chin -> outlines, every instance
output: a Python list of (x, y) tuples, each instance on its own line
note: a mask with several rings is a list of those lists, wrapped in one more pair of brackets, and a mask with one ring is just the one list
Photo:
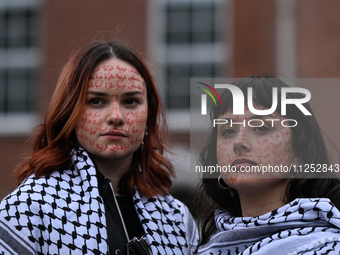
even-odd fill
[(263, 176), (262, 174), (238, 173), (237, 175), (229, 176), (223, 176), (223, 179), (226, 184), (231, 187), (237, 190), (238, 189), (247, 188), (245, 189), (255, 188), (257, 189), (266, 186), (277, 185), (278, 183), (287, 182), (287, 178), (282, 178), (282, 176)]
[(242, 175), (237, 175), (239, 176), (227, 177), (229, 178), (224, 178), (224, 180), (230, 187), (234, 188), (242, 186), (250, 187), (249, 186), (263, 182), (264, 178), (261, 178), (256, 176)]
[(124, 151), (117, 150), (113, 151), (108, 151), (100, 153), (97, 153), (95, 156), (99, 158), (108, 159), (116, 160), (123, 159), (129, 156), (132, 156), (134, 152), (135, 151)]
[(280, 175), (276, 175), (266, 176), (260, 173), (238, 173), (229, 175), (225, 176), (222, 176), (225, 183), (227, 183), (231, 188), (235, 185), (244, 185), (259, 184), (263, 184), (269, 182), (274, 182), (287, 179)]

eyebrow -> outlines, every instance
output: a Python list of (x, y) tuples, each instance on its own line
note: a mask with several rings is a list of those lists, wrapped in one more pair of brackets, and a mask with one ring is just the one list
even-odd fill
[[(111, 96), (107, 93), (103, 92), (92, 91), (88, 91), (87, 94), (95, 95), (96, 96), (109, 97)], [(140, 91), (134, 91), (130, 92), (127, 92), (122, 94), (122, 96), (128, 96), (126, 97), (133, 96), (138, 94), (142, 94), (140, 95), (144, 94)]]
[[(250, 116), (249, 120), (250, 119), (259, 119), (263, 118), (268, 117), (274, 118), (275, 117), (271, 114), (267, 115), (254, 115)], [(235, 117), (233, 116), (228, 117), (230, 116), (222, 118), (220, 119), (231, 120)]]
[(135, 91), (131, 92), (127, 92), (122, 95), (125, 96), (133, 96), (137, 94), (139, 94), (143, 95), (144, 94), (140, 91)]
[(110, 95), (104, 92), (98, 92), (92, 91), (88, 91), (87, 94), (91, 94), (97, 96), (107, 96), (107, 97)]
[(267, 114), (269, 115), (254, 115), (249, 118), (250, 119), (261, 119), (267, 117), (276, 118), (271, 114)]

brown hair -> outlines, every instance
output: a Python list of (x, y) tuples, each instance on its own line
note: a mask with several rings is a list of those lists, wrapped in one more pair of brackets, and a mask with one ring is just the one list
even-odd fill
[[(147, 124), (149, 135), (144, 137), (144, 151), (137, 150), (134, 154), (134, 159), (129, 171), (122, 178), (119, 185), (120, 191), (131, 195), (135, 186), (146, 196), (150, 196), (167, 193), (172, 185), (171, 178), (174, 174), (173, 167), (169, 160), (162, 155), (168, 141), (168, 132), (165, 119), (164, 108), (161, 101), (153, 78), (150, 71), (140, 56), (126, 45), (117, 41), (97, 41), (90, 43), (72, 54), (61, 73), (43, 123), (37, 126), (30, 137), (33, 142), (33, 152), (16, 169), (14, 175), (20, 183), (33, 173), (38, 177), (49, 174), (57, 170), (61, 171), (68, 168), (71, 160), (71, 150), (77, 143), (74, 130), (76, 125), (80, 118), (85, 101), (88, 82), (96, 66), (102, 61), (115, 58), (125, 61), (134, 67), (144, 79), (147, 88), (148, 114)], [(142, 173), (138, 171), (140, 165)]]

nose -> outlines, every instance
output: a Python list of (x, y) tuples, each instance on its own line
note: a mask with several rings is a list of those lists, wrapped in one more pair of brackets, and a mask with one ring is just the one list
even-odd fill
[(234, 140), (233, 142), (234, 150), (236, 154), (242, 154), (242, 152), (246, 152), (251, 150), (251, 143), (250, 143), (248, 134), (246, 128), (242, 127), (241, 127), (238, 132), (237, 136)]
[(115, 102), (111, 105), (113, 106), (109, 108), (107, 119), (107, 123), (109, 124), (120, 125), (124, 124), (125, 120), (125, 117), (123, 111), (120, 106), (119, 103), (120, 102)]

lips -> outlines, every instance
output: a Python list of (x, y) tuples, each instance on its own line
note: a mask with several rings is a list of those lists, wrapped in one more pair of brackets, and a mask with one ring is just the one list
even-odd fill
[(125, 137), (127, 137), (127, 135), (122, 132), (114, 131), (109, 131), (104, 133), (100, 136), (104, 136), (106, 138), (110, 140), (114, 140), (115, 141), (123, 139)]
[(127, 136), (122, 132), (114, 131), (107, 131), (109, 132), (104, 132), (106, 133), (102, 134), (102, 136), (106, 136), (108, 135), (111, 136), (109, 135), (118, 136), (125, 136), (123, 137)]
[(232, 163), (231, 165), (234, 166), (238, 167), (245, 166), (257, 165), (257, 163), (248, 159), (244, 158), (238, 158), (240, 159), (235, 159)]

